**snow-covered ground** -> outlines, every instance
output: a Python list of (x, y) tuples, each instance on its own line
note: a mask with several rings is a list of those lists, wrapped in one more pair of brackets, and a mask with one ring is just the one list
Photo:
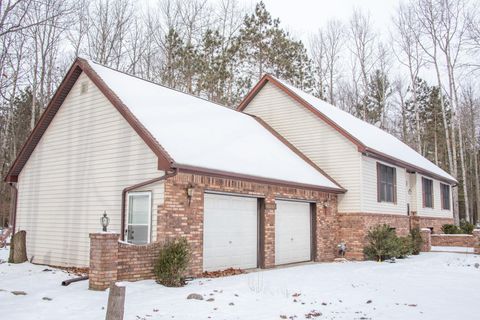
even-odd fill
[[(449, 253), (426, 253), (393, 263), (359, 262), (310, 264), (214, 279), (198, 279), (181, 288), (167, 288), (150, 281), (126, 283), (127, 290), (125, 319), (302, 319), (479, 319), (478, 303), (480, 299), (480, 255)], [(62, 271), (26, 263), (19, 265), (0, 263), (0, 314), (8, 315), (8, 319), (104, 319), (108, 292), (89, 292), (87, 281), (75, 283), (63, 288), (60, 283), (71, 276)], [(203, 300), (186, 300), (190, 293), (203, 294)], [(0, 248), (0, 260), (6, 258), (8, 251)], [(10, 291), (24, 291), (27, 295), (14, 295)]]

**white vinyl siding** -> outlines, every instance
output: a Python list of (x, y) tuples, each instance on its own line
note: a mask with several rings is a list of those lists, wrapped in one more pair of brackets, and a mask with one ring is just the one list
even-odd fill
[[(441, 200), (440, 181), (427, 176), (416, 174), (416, 185), (417, 213), (419, 216), (434, 217), (449, 218), (453, 218), (452, 204), (449, 210), (443, 210), (441, 204)], [(433, 181), (433, 208), (428, 208), (423, 206), (422, 185), (422, 176)], [(452, 191), (450, 191), (450, 203), (454, 203), (452, 201)]]
[(407, 193), (410, 205), (410, 211), (413, 212), (417, 212), (417, 192), (416, 177), (417, 177), (415, 173), (408, 173), (407, 178), (408, 176), (408, 182)]
[[(82, 74), (62, 105), (20, 174), (18, 188), (17, 229), (27, 231), (27, 254), (37, 263), (67, 266), (89, 266), (89, 233), (101, 231), (100, 218), (105, 210), (110, 220), (109, 231), (120, 232), (121, 193), (124, 188), (164, 174), (157, 169), (157, 157), (85, 74)], [(160, 182), (137, 191), (152, 191), (152, 240), (156, 240), (157, 206), (163, 203), (164, 184)], [(88, 83), (87, 91), (81, 94), (82, 83)]]
[(274, 85), (267, 83), (249, 104), (244, 112), (260, 117), (274, 129), (314, 162), (343, 187), (349, 190), (344, 194), (339, 196), (339, 203), (338, 208), (339, 212), (358, 212), (360, 208), (361, 174), (361, 155), (354, 144), (303, 106)]
[[(361, 212), (391, 214), (396, 214), (407, 215), (407, 199), (406, 176), (406, 170), (403, 168), (395, 166), (386, 162), (379, 161), (373, 158), (362, 156), (363, 160), (362, 162), (363, 166), (362, 173), (362, 205)], [(396, 202), (378, 202), (377, 193), (377, 162), (396, 169)]]

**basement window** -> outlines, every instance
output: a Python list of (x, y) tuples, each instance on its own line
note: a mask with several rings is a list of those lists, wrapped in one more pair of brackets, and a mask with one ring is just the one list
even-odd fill
[(422, 177), (422, 191), (423, 203), (423, 207), (428, 208), (433, 208), (433, 180)]
[(450, 186), (446, 184), (440, 183), (441, 195), (441, 199), (442, 209), (445, 210), (450, 210)]
[(396, 203), (396, 169), (393, 167), (387, 166), (381, 163), (377, 163), (377, 202), (385, 202)]
[(128, 211), (126, 235), (127, 242), (138, 245), (150, 243), (151, 223), (151, 192), (133, 192), (128, 194)]

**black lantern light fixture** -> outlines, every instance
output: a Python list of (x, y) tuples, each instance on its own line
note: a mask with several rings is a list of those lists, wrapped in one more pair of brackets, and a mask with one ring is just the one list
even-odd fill
[(107, 230), (108, 225), (110, 220), (108, 216), (107, 218), (107, 214), (105, 210), (103, 214), (103, 215), (100, 219), (100, 224), (101, 222), (103, 232), (106, 232)]

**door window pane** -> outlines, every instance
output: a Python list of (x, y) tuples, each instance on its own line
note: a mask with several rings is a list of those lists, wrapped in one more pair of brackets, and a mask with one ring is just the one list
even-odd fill
[(134, 244), (145, 244), (150, 242), (150, 232), (151, 210), (151, 193), (133, 193), (128, 196), (129, 201), (128, 206), (128, 220), (126, 234), (127, 242)]
[(150, 197), (147, 193), (142, 195), (130, 195), (129, 214), (129, 224), (148, 224), (149, 220), (150, 204)]
[(128, 242), (134, 244), (145, 244), (149, 242), (148, 236), (148, 232), (149, 226), (147, 225), (130, 225), (128, 229)]

